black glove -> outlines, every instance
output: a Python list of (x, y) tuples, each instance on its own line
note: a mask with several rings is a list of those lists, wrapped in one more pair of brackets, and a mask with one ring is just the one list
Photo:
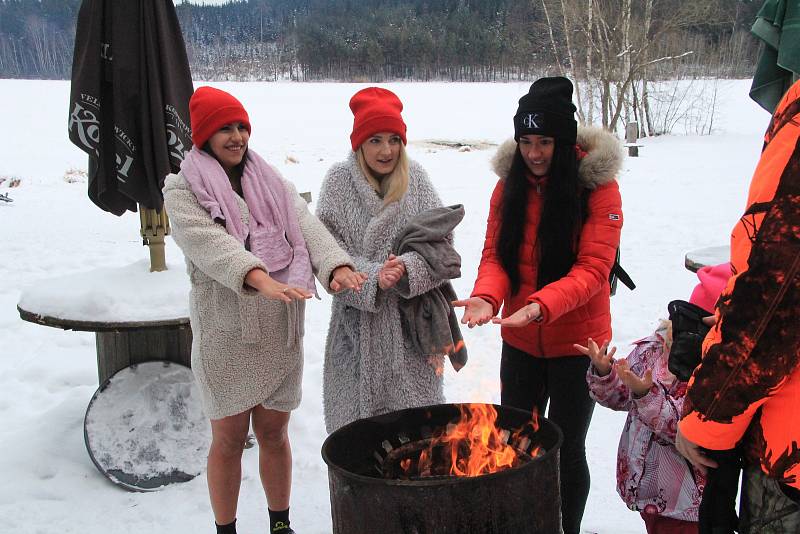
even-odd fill
[(672, 336), (673, 340), (668, 359), (668, 368), (680, 381), (688, 381), (692, 373), (700, 362), (702, 349), (702, 343), (711, 328), (702, 322), (703, 318), (712, 315), (706, 310), (688, 302), (680, 300), (673, 300), (668, 305), (669, 318), (672, 324)]

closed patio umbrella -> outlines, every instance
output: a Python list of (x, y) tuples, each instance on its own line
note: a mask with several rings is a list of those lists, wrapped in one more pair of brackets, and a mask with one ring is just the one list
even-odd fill
[(751, 31), (764, 43), (763, 50), (758, 62), (750, 91), (750, 97), (765, 109), (772, 113), (783, 95), (800, 73), (800, 0), (766, 0), (759, 13)]
[(164, 270), (163, 236), (169, 233), (168, 221), (163, 210), (162, 184), (167, 174), (178, 171), (184, 155), (191, 147), (191, 133), (188, 117), (188, 104), (193, 88), (185, 47), (172, 0), (82, 0), (77, 22), (68, 123), (70, 140), (89, 155), (89, 197), (100, 208), (116, 215), (141, 208), (142, 237), (151, 247), (151, 270)]

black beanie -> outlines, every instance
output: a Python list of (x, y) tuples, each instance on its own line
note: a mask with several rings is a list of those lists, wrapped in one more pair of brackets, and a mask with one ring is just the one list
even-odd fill
[(531, 134), (548, 136), (574, 144), (577, 136), (577, 123), (574, 117), (576, 108), (572, 101), (573, 86), (570, 80), (564, 77), (548, 77), (537, 80), (532, 84), (528, 93), (519, 99), (519, 106), (514, 119), (515, 140), (519, 141), (520, 136)]

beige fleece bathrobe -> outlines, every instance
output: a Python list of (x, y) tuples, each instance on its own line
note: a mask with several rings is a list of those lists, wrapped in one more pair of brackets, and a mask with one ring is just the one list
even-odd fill
[[(191, 283), (190, 302), (190, 321), (193, 333), (192, 368), (202, 395), (205, 413), (211, 420), (239, 414), (258, 405), (280, 411), (292, 411), (300, 403), (303, 360), (302, 342), (305, 302), (295, 301), (289, 304), (266, 298), (243, 284), (247, 273), (254, 268), (266, 269), (262, 262), (252, 254), (201, 206), (183, 176), (179, 174), (166, 177), (164, 189), (164, 203), (171, 221), (173, 238), (184, 254)], [(295, 199), (294, 206), (315, 274), (327, 291), (333, 269), (343, 265), (353, 266), (352, 261), (317, 218), (312, 215), (292, 184), (283, 180)], [(243, 199), (236, 195), (244, 225), (249, 225), (249, 211)]]

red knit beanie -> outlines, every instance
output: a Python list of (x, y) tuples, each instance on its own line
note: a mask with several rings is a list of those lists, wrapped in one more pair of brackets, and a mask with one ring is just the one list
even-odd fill
[(401, 115), (403, 105), (396, 94), (388, 90), (376, 87), (368, 87), (357, 92), (351, 99), (349, 104), (354, 116), (353, 130), (350, 136), (352, 149), (356, 151), (371, 135), (381, 132), (389, 132), (399, 135), (403, 143), (406, 144), (406, 126)]
[(251, 126), (248, 114), (238, 99), (226, 92), (209, 86), (202, 86), (197, 88), (190, 99), (189, 108), (193, 144), (201, 149), (209, 138), (213, 135), (224, 125), (235, 122), (242, 122), (250, 134)]
[(715, 306), (722, 292), (725, 288), (729, 279), (732, 275), (731, 267), (731, 263), (725, 263), (713, 266), (703, 266), (697, 273), (700, 282), (694, 289), (690, 298), (689, 302), (698, 306), (704, 309), (710, 313), (714, 312)]

